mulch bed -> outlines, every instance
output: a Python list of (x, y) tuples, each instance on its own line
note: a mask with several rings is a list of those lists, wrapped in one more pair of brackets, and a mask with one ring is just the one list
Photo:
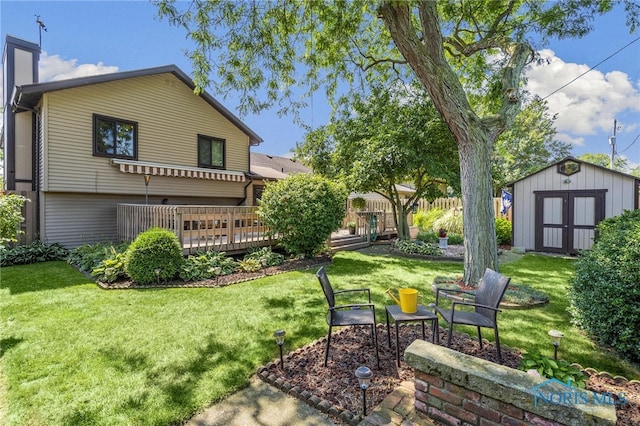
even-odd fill
[[(378, 325), (377, 332), (380, 361), (380, 369), (376, 369), (375, 356), (368, 327), (346, 327), (332, 334), (332, 339), (327, 367), (324, 366), (325, 337), (284, 356), (284, 372), (278, 360), (258, 369), (259, 377), (325, 412), (336, 422), (348, 425), (357, 424), (362, 410), (362, 395), (353, 372), (361, 365), (369, 366), (373, 373), (372, 384), (367, 393), (367, 411), (370, 412), (403, 381), (415, 379), (413, 369), (401, 361), (401, 367), (397, 367), (395, 353), (388, 346), (386, 326)], [(627, 380), (619, 377), (613, 378), (606, 373), (599, 374), (593, 370), (586, 369), (590, 377), (586, 388), (598, 392), (608, 391), (616, 395), (622, 391), (626, 392), (627, 403), (616, 407), (619, 425), (628, 426), (640, 424), (640, 382)], [(495, 345), (485, 342), (481, 350), (478, 342), (467, 335), (454, 332), (451, 349), (497, 363)], [(422, 338), (420, 325), (400, 324), (401, 359), (407, 346), (417, 338)], [(521, 359), (519, 351), (502, 346), (503, 365), (516, 369)], [(440, 328), (440, 344), (446, 345), (447, 332)], [(391, 345), (395, 349), (394, 332), (392, 327)], [(431, 332), (428, 326), (426, 338), (430, 342)]]

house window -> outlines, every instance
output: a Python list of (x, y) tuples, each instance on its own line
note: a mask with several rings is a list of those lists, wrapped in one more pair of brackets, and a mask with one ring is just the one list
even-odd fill
[(198, 167), (225, 169), (225, 140), (201, 135), (198, 135)]
[(93, 114), (93, 135), (94, 139), (93, 143), (94, 155), (130, 159), (137, 159), (137, 123), (110, 117), (102, 116)]

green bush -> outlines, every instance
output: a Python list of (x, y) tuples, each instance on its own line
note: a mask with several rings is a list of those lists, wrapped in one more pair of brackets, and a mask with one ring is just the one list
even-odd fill
[(261, 264), (257, 259), (248, 258), (243, 259), (237, 262), (237, 270), (243, 272), (256, 272), (263, 268)]
[(392, 245), (393, 248), (401, 252), (409, 254), (420, 254), (430, 256), (442, 256), (442, 250), (437, 246), (433, 244), (414, 241), (400, 240), (395, 240)]
[[(439, 240), (438, 233), (433, 231), (419, 231), (415, 239), (423, 242), (428, 243), (438, 244)], [(447, 236), (449, 245), (461, 245), (464, 243), (464, 239), (461, 234), (453, 233), (448, 233)]]
[(182, 263), (179, 275), (183, 281), (198, 281), (208, 279), (222, 275), (228, 275), (234, 272), (237, 267), (236, 263), (233, 258), (227, 257), (225, 252), (208, 251), (208, 252), (191, 255)]
[(304, 174), (298, 174), (266, 185), (265, 189), (262, 195), (259, 212), (271, 234), (278, 237), (278, 244), (283, 247), (286, 252), (296, 255), (312, 256), (321, 250), (333, 231), (339, 230), (345, 214), (345, 208), (347, 193), (346, 189), (341, 185), (319, 176)]
[(265, 267), (281, 265), (285, 260), (282, 254), (273, 252), (270, 247), (263, 247), (259, 249), (249, 249), (249, 253), (245, 255), (244, 260), (248, 260), (250, 259), (258, 261), (261, 266)]
[(500, 245), (511, 244), (512, 226), (511, 222), (506, 219), (502, 218), (497, 218), (495, 221), (497, 244)]
[(85, 272), (91, 272), (103, 262), (114, 257), (113, 252), (120, 253), (125, 253), (129, 243), (125, 242), (117, 244), (109, 243), (84, 244), (71, 250), (67, 259), (68, 263)]
[(634, 362), (640, 362), (640, 310), (638, 306), (640, 299), (640, 210), (625, 211), (622, 215), (604, 220), (597, 226), (595, 242), (590, 250), (584, 251), (576, 263), (575, 274), (569, 289), (570, 310), (574, 323), (582, 328), (600, 344), (613, 348), (622, 356)]
[(570, 379), (571, 385), (579, 388), (584, 389), (588, 378), (581, 370), (573, 366), (568, 362), (562, 359), (557, 360), (544, 356), (537, 352), (533, 351), (523, 353), (521, 363), (517, 369), (524, 371), (536, 370), (541, 377), (557, 379), (566, 384)]
[(444, 215), (445, 211), (441, 209), (437, 208), (426, 210), (420, 210), (413, 215), (413, 225), (418, 227), (419, 231), (428, 232), (434, 229), (433, 225), (435, 221)]
[(463, 219), (461, 210), (450, 209), (444, 212), (444, 214), (434, 221), (432, 230), (437, 232), (442, 228), (446, 230), (447, 234), (452, 233), (463, 235)]
[(95, 277), (102, 282), (107, 282), (111, 283), (117, 281), (118, 279), (127, 277), (127, 274), (125, 270), (125, 253), (119, 252), (112, 246), (111, 249), (111, 255), (107, 258), (103, 260), (92, 270), (91, 275)]
[(58, 243), (48, 245), (36, 239), (32, 244), (17, 246), (9, 249), (4, 246), (0, 245), (0, 266), (6, 266), (28, 264), (56, 260), (65, 260), (69, 254), (69, 251)]
[(352, 208), (359, 210), (361, 210), (365, 208), (366, 206), (366, 201), (364, 198), (360, 197), (356, 197), (351, 200), (351, 204)]
[(21, 213), (22, 207), (27, 199), (22, 196), (14, 194), (0, 194), (0, 247), (4, 247), (7, 243), (17, 241), (17, 237), (20, 232), (19, 225), (24, 219)]
[[(132, 280), (140, 284), (150, 284), (155, 282), (159, 279), (163, 281), (170, 280), (174, 278), (180, 269), (183, 262), (182, 249), (177, 237), (170, 231), (162, 228), (152, 228), (140, 234), (139, 234), (127, 249), (125, 261), (125, 270)], [(156, 270), (160, 272), (156, 276)]]

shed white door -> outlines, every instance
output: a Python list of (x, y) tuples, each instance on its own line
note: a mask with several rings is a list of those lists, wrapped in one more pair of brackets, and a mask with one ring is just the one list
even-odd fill
[(576, 191), (535, 191), (535, 198), (536, 219), (535, 228), (535, 247), (537, 251), (573, 254), (577, 254), (578, 250), (589, 249), (593, 243), (596, 225), (604, 218), (604, 211), (606, 190), (580, 190)]

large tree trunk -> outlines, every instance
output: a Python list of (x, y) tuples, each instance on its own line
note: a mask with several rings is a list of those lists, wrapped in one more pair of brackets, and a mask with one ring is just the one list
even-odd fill
[(457, 76), (447, 61), (444, 51), (442, 35), (437, 14), (436, 2), (426, 1), (419, 4), (423, 34), (421, 39), (416, 35), (409, 4), (404, 2), (383, 1), (377, 10), (384, 21), (396, 46), (428, 92), (431, 98), (453, 135), (459, 148), (464, 220), (465, 254), (465, 284), (476, 285), (487, 267), (497, 270), (497, 245), (495, 237), (495, 228), (490, 164), (493, 139), (500, 133), (496, 130), (502, 124), (498, 116), (489, 127), (489, 122), (481, 120), (475, 113), (469, 103), (465, 92)]
[(464, 284), (475, 286), (482, 277), (487, 267), (498, 271), (497, 246), (495, 235), (495, 215), (493, 201), (491, 166), (492, 142), (489, 135), (477, 130), (467, 137), (474, 141), (459, 141), (459, 152), (463, 209), (464, 241), (465, 254), (464, 263)]

